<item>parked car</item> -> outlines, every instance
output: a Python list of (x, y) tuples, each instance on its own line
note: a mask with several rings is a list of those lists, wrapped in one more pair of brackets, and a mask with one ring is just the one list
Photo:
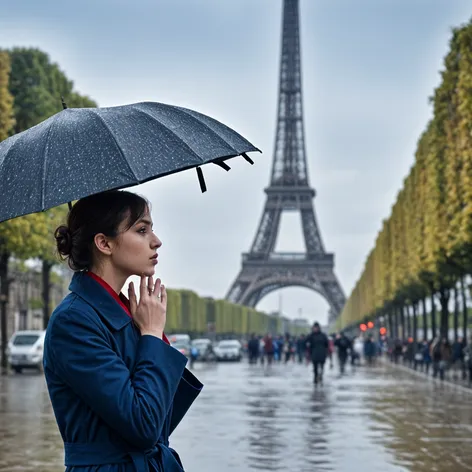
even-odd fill
[(198, 352), (197, 360), (205, 362), (216, 361), (216, 356), (211, 339), (201, 338), (193, 340), (191, 344), (192, 348), (196, 348)]
[(17, 373), (21, 373), (24, 368), (32, 368), (42, 371), (43, 354), (45, 331), (35, 330), (28, 331), (19, 331), (15, 332), (8, 343), (7, 349), (9, 366)]
[(241, 343), (237, 340), (221, 340), (218, 344), (214, 349), (215, 353), (217, 357), (218, 361), (241, 361), (242, 355), (242, 347)]
[(170, 344), (175, 343), (179, 341), (182, 341), (187, 343), (190, 344), (191, 340), (190, 336), (187, 334), (174, 334), (168, 336)]
[(190, 341), (188, 341), (184, 339), (181, 339), (177, 340), (168, 340), (170, 341), (170, 345), (186, 356), (188, 358), (190, 358), (190, 352), (191, 346)]

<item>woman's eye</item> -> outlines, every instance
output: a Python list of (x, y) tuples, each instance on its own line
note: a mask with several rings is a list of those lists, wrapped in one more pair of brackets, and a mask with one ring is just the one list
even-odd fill
[(137, 231), (140, 233), (145, 233), (146, 232), (146, 228), (144, 227), (140, 229)]

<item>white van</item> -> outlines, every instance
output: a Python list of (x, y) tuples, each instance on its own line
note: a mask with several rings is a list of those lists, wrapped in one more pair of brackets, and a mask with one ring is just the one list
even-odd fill
[(33, 330), (27, 331), (16, 331), (8, 343), (7, 351), (8, 355), (8, 364), (15, 372), (20, 373), (25, 368), (32, 368), (42, 370), (43, 354), (45, 335), (46, 331)]

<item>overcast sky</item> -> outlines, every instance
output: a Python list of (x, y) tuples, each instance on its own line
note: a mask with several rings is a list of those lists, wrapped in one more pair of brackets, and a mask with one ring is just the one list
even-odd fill
[[(282, 0), (84, 0), (79, 2), (23, 0), (4, 6), (0, 20), (0, 47), (34, 46), (46, 51), (74, 82), (77, 89), (95, 99), (103, 107), (151, 100), (193, 108), (230, 125), (263, 150), (252, 167), (241, 158), (228, 174), (215, 166), (203, 168), (209, 192), (201, 195), (195, 170), (168, 177), (134, 188), (151, 200), (156, 231), (163, 241), (158, 272), (169, 287), (193, 289), (202, 295), (222, 298), (240, 269), (241, 253), (249, 249), (261, 215), (271, 167), (275, 129), (282, 6)], [(350, 293), (362, 269), (366, 257), (413, 161), (417, 139), (432, 115), (428, 100), (438, 83), (452, 28), (468, 21), (472, 13), (471, 0), (300, 0), (303, 84), (307, 156), (312, 186), (317, 190), (315, 209), (327, 251), (335, 252), (336, 272), (346, 293)], [(281, 308), (290, 317), (303, 316), (325, 322), (328, 305), (317, 293), (296, 287), (269, 294), (257, 307), (266, 311)], [(297, 214), (284, 215), (277, 249), (294, 252), (303, 249), (301, 228)]]

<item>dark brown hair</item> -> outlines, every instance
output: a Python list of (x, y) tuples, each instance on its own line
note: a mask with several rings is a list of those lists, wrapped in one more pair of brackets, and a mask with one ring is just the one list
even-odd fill
[(66, 225), (59, 226), (55, 232), (55, 236), (58, 252), (63, 260), (67, 260), (71, 269), (75, 271), (90, 269), (93, 262), (93, 253), (94, 237), (101, 232), (107, 237), (114, 238), (118, 236), (118, 230), (121, 224), (126, 221), (126, 230), (130, 228), (140, 219), (144, 216), (149, 209), (149, 203), (145, 198), (130, 192), (116, 190), (97, 194), (83, 198), (74, 205), (68, 215)]

